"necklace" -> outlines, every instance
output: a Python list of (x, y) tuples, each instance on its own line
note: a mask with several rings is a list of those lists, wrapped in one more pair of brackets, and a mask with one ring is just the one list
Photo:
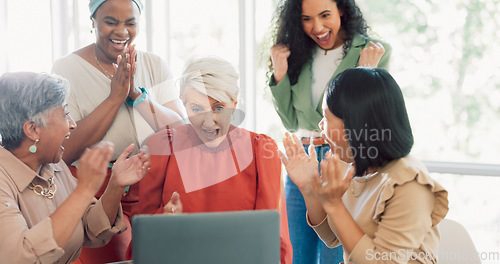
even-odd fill
[(32, 181), (28, 187), (28, 188), (34, 191), (35, 194), (43, 196), (47, 198), (52, 199), (54, 196), (57, 190), (57, 187), (54, 181), (54, 176), (53, 176), (47, 180), (49, 184), (48, 188), (44, 188), (44, 187), (40, 185), (35, 185)]
[(113, 77), (113, 75), (111, 74), (102, 66), (97, 57), (97, 47), (95, 46), (96, 47), (95, 50), (95, 59), (97, 64), (104, 72), (106, 76), (110, 79), (114, 78)]
[(355, 198), (359, 197), (364, 190), (369, 177), (370, 178), (378, 173), (378, 171), (376, 171), (372, 173), (364, 176), (363, 175), (364, 179), (363, 186), (361, 190), (358, 194), (355, 194), (354, 189), (354, 184), (351, 185), (351, 192)]

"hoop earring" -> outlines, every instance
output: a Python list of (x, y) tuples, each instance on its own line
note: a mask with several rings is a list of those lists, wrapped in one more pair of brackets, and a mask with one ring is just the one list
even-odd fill
[(38, 138), (34, 143), (34, 144), (29, 147), (29, 151), (32, 153), (36, 153), (37, 149), (36, 144), (39, 140)]

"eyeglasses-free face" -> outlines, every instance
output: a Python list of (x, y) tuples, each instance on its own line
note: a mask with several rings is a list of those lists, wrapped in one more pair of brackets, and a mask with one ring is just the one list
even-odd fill
[(107, 0), (97, 10), (93, 19), (93, 25), (95, 26), (96, 36), (97, 56), (98, 54), (100, 60), (108, 64), (112, 63), (116, 63), (117, 56), (123, 53), (124, 49), (132, 44), (138, 32), (138, 25), (140, 14), (140, 12), (136, 4), (129, 0)]

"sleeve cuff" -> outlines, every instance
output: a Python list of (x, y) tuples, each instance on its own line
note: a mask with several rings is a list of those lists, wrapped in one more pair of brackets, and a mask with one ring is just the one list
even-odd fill
[(101, 200), (97, 200), (93, 206), (87, 217), (88, 230), (96, 237), (101, 238), (111, 237), (115, 234), (123, 232), (127, 227), (123, 220), (123, 212), (121, 206), (119, 208), (116, 219), (112, 226), (110, 225), (109, 220), (103, 207)]
[(276, 80), (274, 76), (274, 74), (273, 74), (270, 79), (269, 84), (269, 86), (276, 86), (277, 84)]
[(291, 87), (290, 82), (288, 75), (284, 75), (286, 76), (278, 83), (275, 82), (274, 75), (272, 75), (269, 84), (270, 89), (272, 93), (275, 98), (281, 98), (284, 96), (290, 96), (291, 91)]
[(312, 225), (309, 220), (308, 211), (306, 211), (306, 220), (308, 224), (317, 234), (327, 247), (332, 248), (337, 246), (340, 245), (339, 240), (338, 240), (336, 235), (330, 227), (327, 220), (326, 216), (320, 223), (316, 225)]
[(353, 263), (365, 263), (370, 262), (370, 251), (371, 249), (373, 254), (375, 252), (374, 247), (374, 245), (372, 239), (365, 234), (358, 242), (348, 257), (349, 261)]
[(308, 225), (313, 228), (325, 228), (323, 227), (326, 222), (327, 224), (327, 219), (326, 215), (325, 217), (321, 222), (316, 225), (312, 225), (309, 218), (308, 209), (306, 212), (306, 220)]
[[(36, 255), (42, 258), (47, 261), (51, 262), (56, 261), (61, 258), (64, 254), (64, 250), (58, 246), (54, 238), (51, 218), (49, 216), (34, 226), (28, 231), (26, 233), (26, 240), (30, 243), (33, 250)], [(43, 256), (50, 252), (50, 256)]]

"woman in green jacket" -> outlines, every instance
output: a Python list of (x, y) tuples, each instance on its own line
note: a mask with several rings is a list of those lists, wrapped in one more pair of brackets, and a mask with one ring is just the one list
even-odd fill
[[(275, 107), (286, 129), (297, 134), (306, 150), (310, 144), (315, 144), (319, 162), (330, 148), (322, 137), (318, 124), (322, 118), (322, 107), (323, 95), (328, 81), (346, 69), (360, 66), (367, 67), (379, 67), (387, 69), (391, 51), (390, 46), (368, 36), (366, 23), (360, 10), (353, 0), (286, 0), (280, 8), (276, 28), (275, 44), (271, 49), (271, 76), (269, 85), (272, 93)], [(296, 186), (287, 176), (285, 188), (289, 229), (293, 250), (293, 264), (316, 263), (318, 259), (323, 263), (338, 263), (342, 261), (342, 248), (329, 249), (320, 241), (315, 233), (306, 223), (306, 209), (302, 195)]]

